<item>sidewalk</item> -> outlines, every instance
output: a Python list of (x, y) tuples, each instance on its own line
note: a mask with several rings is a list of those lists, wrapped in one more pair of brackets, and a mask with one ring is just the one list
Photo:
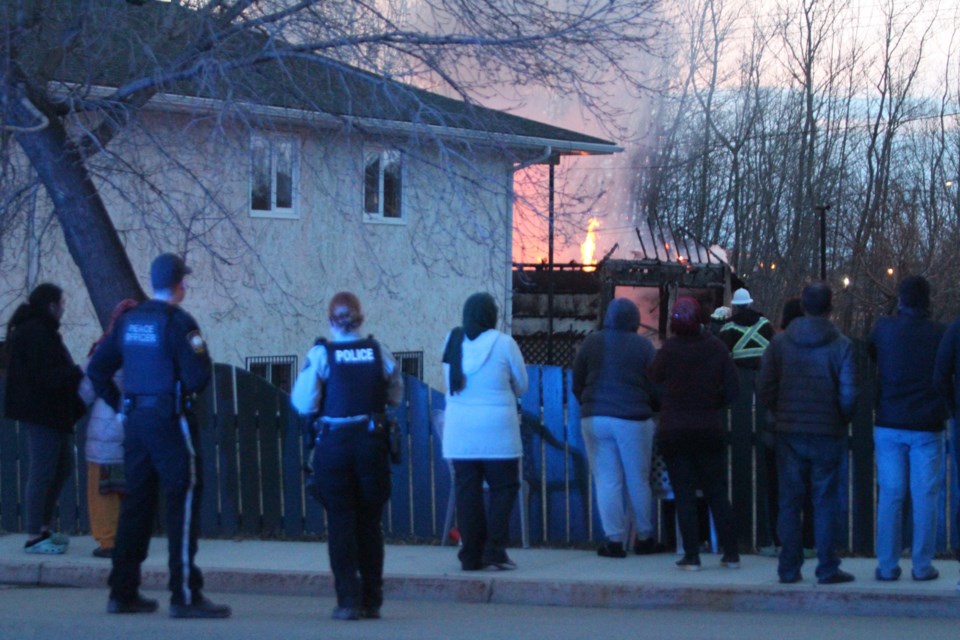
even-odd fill
[[(461, 572), (454, 547), (387, 545), (385, 570), (386, 598), (482, 603), (627, 608), (651, 608), (746, 612), (808, 612), (817, 614), (960, 617), (960, 592), (956, 591), (957, 562), (938, 560), (941, 579), (917, 583), (909, 579), (909, 558), (902, 563), (906, 579), (886, 584), (874, 580), (875, 559), (844, 559), (843, 568), (857, 576), (854, 583), (818, 587), (814, 577), (815, 561), (805, 562), (803, 583), (783, 586), (777, 582), (775, 559), (744, 554), (740, 570), (721, 569), (718, 555), (704, 554), (702, 572), (683, 572), (674, 567), (677, 556), (671, 553), (621, 559), (600, 558), (592, 551), (541, 549), (510, 549), (510, 554), (519, 567), (514, 571)], [(196, 560), (204, 572), (207, 591), (332, 596), (333, 588), (325, 543), (203, 539)], [(111, 562), (90, 556), (95, 544), (90, 537), (73, 537), (68, 553), (62, 556), (40, 556), (23, 553), (25, 534), (0, 534), (0, 583), (73, 586), (103, 589), (106, 599), (106, 581)], [(153, 539), (150, 554), (142, 569), (145, 589), (166, 590), (166, 539)]]

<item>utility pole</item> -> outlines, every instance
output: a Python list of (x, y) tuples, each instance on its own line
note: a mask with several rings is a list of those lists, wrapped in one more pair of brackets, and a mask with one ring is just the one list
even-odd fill
[(554, 279), (554, 251), (555, 217), (554, 205), (555, 199), (555, 167), (559, 162), (559, 155), (552, 155), (548, 161), (549, 175), (548, 218), (549, 223), (548, 232), (548, 299), (547, 304), (548, 324), (547, 347), (547, 364), (554, 364), (554, 346), (553, 342), (554, 324), (554, 294), (555, 290)]
[(821, 281), (826, 281), (826, 213), (831, 207), (831, 205), (818, 205), (813, 208), (819, 213), (820, 268), (820, 277)]

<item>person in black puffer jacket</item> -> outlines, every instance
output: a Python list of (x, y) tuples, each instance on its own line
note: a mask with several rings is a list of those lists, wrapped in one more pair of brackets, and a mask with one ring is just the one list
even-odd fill
[(781, 583), (796, 583), (801, 581), (800, 569), (803, 563), (801, 516), (807, 480), (811, 483), (814, 500), (815, 537), (818, 553), (817, 579), (821, 585), (852, 581), (854, 576), (839, 569), (840, 561), (836, 553), (839, 477), (841, 460), (845, 452), (846, 427), (854, 413), (858, 382), (851, 341), (840, 333), (829, 319), (832, 294), (826, 283), (814, 282), (804, 288), (801, 300), (806, 315), (794, 320), (783, 334), (776, 336), (763, 355), (758, 381), (758, 398), (775, 416), (775, 443), (779, 481), (779, 503), (778, 532), (783, 545), (778, 570)]
[(6, 383), (5, 416), (19, 421), (27, 433), (28, 471), (25, 492), (25, 527), (29, 536), (24, 549), (30, 553), (63, 554), (69, 539), (51, 531), (54, 510), (65, 482), (72, 468), (72, 437), (74, 425), (87, 410), (78, 393), (83, 373), (66, 348), (58, 331), (64, 308), (63, 291), (56, 285), (45, 283), (37, 286), (30, 294), (28, 303), (20, 305), (8, 323), (7, 338), (9, 358)]

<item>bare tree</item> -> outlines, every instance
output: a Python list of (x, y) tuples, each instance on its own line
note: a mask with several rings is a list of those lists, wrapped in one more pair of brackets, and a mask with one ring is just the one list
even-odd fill
[[(229, 139), (232, 128), (255, 124), (257, 102), (324, 113), (345, 132), (359, 126), (354, 116), (366, 114), (371, 102), (387, 101), (392, 109), (424, 127), (410, 136), (422, 144), (441, 144), (427, 125), (468, 126), (482, 131), (486, 125), (481, 112), (468, 107), (506, 86), (522, 84), (576, 95), (584, 107), (606, 123), (613, 112), (606, 89), (615, 78), (639, 90), (646, 88), (630, 53), (651, 48), (658, 27), (657, 0), (572, 0), (565, 2), (474, 0), (395, 0), (371, 3), (360, 0), (183, 0), (174, 3), (151, 0), (11, 0), (0, 5), (0, 100), (4, 158), (8, 162), (18, 146), (27, 162), (4, 185), (8, 204), (35, 181), (41, 184), (102, 324), (118, 298), (143, 296), (123, 245), (136, 235), (165, 234), (182, 250), (203, 249), (227, 277), (228, 266), (241, 259), (257, 262), (239, 228), (230, 247), (217, 245), (213, 229), (229, 228), (235, 212), (219, 197), (218, 188), (191, 171), (169, 139), (157, 138), (144, 123), (157, 100), (169, 94), (193, 98), (197, 108), (170, 121)], [(192, 180), (191, 195), (201, 194), (202, 206), (187, 212), (162, 184), (163, 176), (130, 156), (130, 144), (115, 150), (121, 137), (152, 146), (169, 168)], [(379, 74), (368, 78), (369, 94), (340, 96), (339, 111), (315, 99), (317, 89), (336, 93), (346, 77), (367, 71)], [(105, 194), (144, 214), (136, 228), (121, 237), (105, 199)], [(449, 113), (412, 85), (459, 98), (469, 106)], [(467, 157), (465, 149), (445, 146), (437, 163), (455, 167)], [(260, 276), (283, 288), (284, 278), (260, 264)], [(381, 264), (371, 277), (386, 284), (397, 275)], [(479, 227), (457, 231), (483, 239), (488, 230)], [(311, 65), (312, 86), (303, 86), (303, 65)]]

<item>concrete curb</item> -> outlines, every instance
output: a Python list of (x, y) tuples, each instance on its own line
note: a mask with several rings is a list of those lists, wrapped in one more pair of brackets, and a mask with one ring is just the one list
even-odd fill
[[(946, 576), (934, 582), (878, 582), (873, 579), (876, 560), (868, 558), (845, 558), (844, 567), (857, 577), (854, 583), (818, 587), (811, 575), (799, 584), (783, 585), (776, 582), (776, 559), (745, 555), (741, 570), (722, 569), (713, 557), (706, 557), (701, 573), (677, 571), (672, 553), (611, 561), (588, 551), (535, 548), (510, 550), (521, 569), (514, 571), (461, 572), (455, 551), (444, 547), (388, 545), (385, 584), (385, 598), (401, 600), (601, 608), (692, 610), (723, 612), (778, 612), (870, 616), (960, 618), (960, 595)], [(233, 540), (203, 540), (200, 562), (208, 592), (333, 597), (334, 590), (324, 543), (285, 541)], [(23, 534), (0, 535), (0, 583), (37, 586), (63, 586), (99, 589), (106, 593), (110, 562), (90, 557), (95, 543), (78, 537), (64, 557), (23, 554)], [(141, 568), (144, 590), (164, 592), (167, 588), (165, 541), (155, 540), (154, 551)]]
[[(777, 612), (869, 616), (960, 618), (960, 603), (955, 593), (947, 592), (943, 594), (888, 592), (847, 587), (840, 589), (809, 584), (787, 586), (751, 587), (706, 585), (694, 586), (576, 581), (548, 581), (481, 577), (392, 575), (385, 578), (385, 596), (391, 599), (570, 607), (693, 610), (723, 612)], [(329, 597), (335, 595), (330, 574), (316, 572), (214, 569), (204, 572), (207, 591), (222, 592)], [(0, 562), (0, 582), (36, 586), (62, 586), (105, 589), (109, 566), (60, 565), (53, 563)], [(167, 571), (144, 568), (143, 585), (146, 590), (166, 590)]]

